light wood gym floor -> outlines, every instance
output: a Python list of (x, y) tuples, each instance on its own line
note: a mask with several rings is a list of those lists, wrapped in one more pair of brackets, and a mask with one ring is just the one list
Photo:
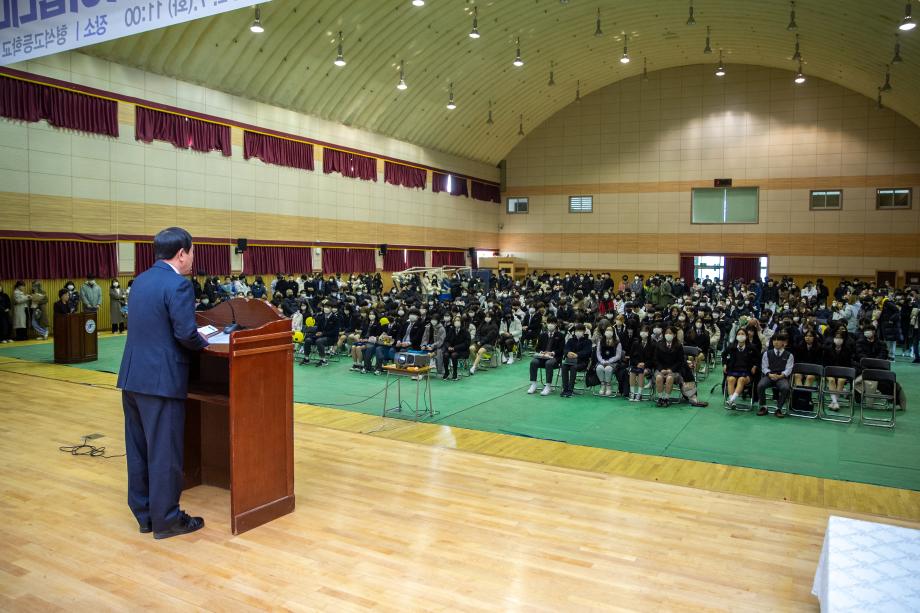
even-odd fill
[[(522, 438), (423, 425), (301, 405), (295, 409), (296, 512), (236, 538), (228, 532), (228, 492), (200, 486), (183, 494), (183, 507), (207, 519), (204, 531), (159, 542), (139, 533), (125, 502), (125, 458), (72, 457), (57, 447), (77, 443), (85, 433), (102, 432), (107, 454), (123, 454), (122, 415), (113, 375), (4, 359), (0, 364), (0, 511), (0, 609), (30, 611), (87, 607), (111, 610), (150, 608), (174, 610), (534, 610), (557, 611), (614, 610), (818, 610), (810, 590), (828, 516), (832, 513), (919, 528), (916, 492), (873, 487), (756, 471), (736, 474), (716, 465), (602, 451)], [(865, 508), (889, 518), (853, 512)]]

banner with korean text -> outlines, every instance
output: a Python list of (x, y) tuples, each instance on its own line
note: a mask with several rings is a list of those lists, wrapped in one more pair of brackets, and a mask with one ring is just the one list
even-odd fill
[(127, 36), (266, 2), (270, 0), (0, 0), (0, 66), (6, 65)]

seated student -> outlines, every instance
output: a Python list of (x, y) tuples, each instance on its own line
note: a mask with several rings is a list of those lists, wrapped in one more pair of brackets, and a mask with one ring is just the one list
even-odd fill
[(371, 310), (368, 315), (369, 323), (365, 346), (361, 351), (361, 355), (363, 364), (362, 373), (377, 372), (373, 366), (373, 362), (378, 346), (385, 340), (389, 338), (387, 334), (391, 323), (387, 317), (378, 317), (376, 311)]
[(437, 372), (442, 375), (444, 371), (443, 352), (443, 345), (446, 338), (446, 330), (444, 326), (441, 322), (441, 315), (435, 311), (431, 316), (426, 326), (422, 337), (421, 346), (421, 350), (428, 352), (435, 362)]
[(316, 366), (323, 366), (328, 364), (326, 357), (326, 348), (333, 344), (338, 340), (340, 325), (338, 315), (334, 313), (331, 304), (325, 302), (321, 314), (316, 317), (316, 331), (310, 334), (305, 334), (303, 346), (304, 357), (299, 364), (304, 365), (309, 363), (313, 346), (317, 347), (320, 359)]
[(656, 369), (655, 377), (657, 397), (656, 406), (668, 406), (671, 402), (669, 397), (674, 383), (681, 387), (683, 380), (680, 374), (685, 360), (683, 347), (677, 339), (677, 328), (673, 326), (666, 326), (664, 333), (664, 340), (656, 345), (654, 361)]
[(541, 393), (542, 397), (551, 394), (552, 377), (555, 367), (562, 362), (565, 342), (565, 337), (557, 328), (557, 320), (551, 316), (546, 319), (546, 328), (537, 339), (535, 347), (535, 352), (530, 364), (530, 386), (527, 393), (532, 394), (536, 392), (538, 371), (542, 367), (546, 372), (545, 386)]
[[(358, 329), (354, 331), (352, 341), (350, 352), (353, 361), (352, 370), (361, 371), (363, 367), (363, 352), (367, 345), (370, 334), (372, 321), (367, 310), (362, 309), (360, 313), (360, 324)], [(373, 324), (377, 325), (375, 319)]]
[(684, 345), (699, 348), (700, 352), (695, 359), (694, 371), (698, 370), (700, 365), (706, 358), (710, 351), (710, 337), (704, 326), (704, 322), (700, 317), (694, 321), (692, 326), (689, 326), (684, 335)]
[(655, 344), (650, 337), (652, 332), (648, 325), (642, 325), (637, 338), (633, 342), (629, 351), (630, 367), (629, 379), (630, 389), (629, 401), (639, 402), (646, 377), (650, 376), (654, 366)]
[(536, 342), (541, 333), (544, 315), (544, 309), (542, 303), (538, 303), (529, 307), (521, 322), (522, 330), (522, 338), (524, 342)]
[(602, 338), (599, 339), (596, 350), (596, 372), (601, 384), (600, 396), (612, 396), (612, 382), (615, 370), (624, 355), (623, 346), (613, 327), (608, 327), (603, 331)]
[(513, 313), (507, 312), (502, 317), (501, 323), (499, 325), (499, 337), (498, 342), (502, 355), (502, 363), (510, 365), (514, 362), (514, 348), (521, 342), (522, 334), (522, 327), (519, 319)]
[(490, 310), (486, 310), (483, 315), (482, 322), (477, 328), (474, 341), (470, 346), (470, 355), (473, 356), (473, 362), (469, 370), (469, 375), (474, 375), (481, 359), (484, 354), (494, 350), (494, 346), (498, 338), (498, 326), (493, 320), (493, 312)]
[[(824, 365), (824, 349), (818, 341), (816, 333), (811, 329), (807, 329), (804, 334), (802, 343), (792, 349), (793, 356), (796, 364), (809, 364)], [(816, 378), (812, 375), (807, 375), (804, 380), (804, 386), (813, 386)], [(796, 374), (793, 378), (793, 384), (800, 387), (803, 383), (802, 375)]]
[(565, 398), (573, 396), (576, 377), (578, 371), (586, 370), (591, 354), (592, 347), (590, 339), (586, 337), (586, 329), (584, 323), (576, 323), (573, 328), (573, 334), (564, 344), (564, 355), (561, 369), (562, 389), (560, 396)]
[(340, 353), (343, 347), (347, 342), (351, 347), (360, 335), (361, 329), (366, 320), (362, 319), (362, 313), (356, 308), (354, 304), (347, 304), (343, 312), (338, 313), (342, 324), (337, 342), (334, 351), (336, 353)]
[[(383, 366), (394, 359), (396, 350), (395, 346), (396, 342), (396, 335), (401, 322), (394, 318), (392, 322), (388, 318), (384, 317), (381, 321), (382, 330), (376, 339), (374, 355), (376, 358), (376, 363), (373, 370), (373, 375), (380, 375), (384, 373)], [(365, 357), (365, 365), (368, 366), (368, 359)]]
[(459, 315), (454, 317), (451, 327), (447, 329), (444, 344), (444, 373), (443, 378), (447, 379), (458, 380), (458, 375), (457, 366), (459, 359), (469, 355), (469, 349), (471, 340), (468, 325), (464, 325), (463, 321)]
[(757, 387), (760, 408), (757, 415), (762, 416), (768, 413), (766, 406), (766, 392), (770, 387), (775, 388), (777, 404), (776, 417), (781, 418), (785, 416), (782, 409), (790, 390), (789, 378), (792, 372), (794, 364), (794, 357), (786, 348), (788, 337), (783, 331), (772, 336), (773, 348), (764, 352), (761, 363), (761, 367), (763, 375)]
[(725, 379), (726, 391), (729, 395), (728, 402), (729, 406), (734, 407), (737, 399), (743, 392), (746, 386), (751, 382), (752, 376), (756, 373), (760, 356), (753, 344), (749, 342), (747, 328), (740, 328), (736, 334), (736, 340), (728, 346), (722, 356), (723, 368)]
[(424, 332), (424, 322), (419, 322), (420, 313), (417, 309), (411, 308), (406, 319), (400, 322), (395, 335), (396, 341), (394, 345), (395, 352), (414, 350), (420, 350), (422, 337)]
[(880, 341), (873, 325), (868, 322), (864, 322), (861, 326), (862, 330), (862, 334), (856, 342), (854, 354), (854, 365), (859, 375), (862, 369), (860, 365), (861, 360), (865, 358), (883, 359), (885, 360), (889, 359), (888, 351), (884, 342)]
[[(822, 363), (825, 367), (833, 366), (851, 368), (853, 364), (853, 357), (846, 326), (839, 327), (832, 337), (831, 345), (825, 348)], [(837, 392), (843, 391), (847, 383), (846, 379), (828, 377), (825, 385), (830, 392), (830, 401), (828, 408), (835, 411), (840, 409)]]

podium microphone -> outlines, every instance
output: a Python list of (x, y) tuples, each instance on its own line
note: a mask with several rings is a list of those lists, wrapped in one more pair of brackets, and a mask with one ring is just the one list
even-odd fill
[(236, 320), (235, 312), (231, 299), (227, 303), (231, 310), (232, 316), (232, 322), (223, 329), (223, 333), (229, 334), (235, 331), (240, 330), (245, 327), (239, 324), (238, 324)]

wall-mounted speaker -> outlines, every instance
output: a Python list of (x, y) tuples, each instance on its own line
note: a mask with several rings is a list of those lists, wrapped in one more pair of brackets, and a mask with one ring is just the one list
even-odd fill
[(248, 240), (245, 238), (237, 238), (237, 245), (235, 251), (236, 254), (241, 254), (246, 251), (247, 247)]
[(503, 192), (507, 191), (506, 187), (507, 179), (507, 160), (501, 160), (497, 166), (500, 172), (500, 191)]
[(382, 256), (386, 256), (388, 248), (387, 244), (380, 244), (379, 247), (379, 255)]

